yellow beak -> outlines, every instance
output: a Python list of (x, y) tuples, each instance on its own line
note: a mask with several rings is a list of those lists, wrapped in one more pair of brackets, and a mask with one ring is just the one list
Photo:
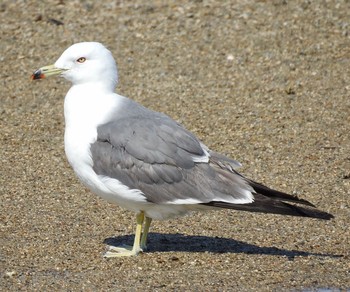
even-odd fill
[(49, 65), (40, 68), (33, 73), (31, 77), (32, 80), (42, 79), (50, 76), (62, 74), (61, 73), (67, 70), (65, 69), (58, 68), (53, 65)]

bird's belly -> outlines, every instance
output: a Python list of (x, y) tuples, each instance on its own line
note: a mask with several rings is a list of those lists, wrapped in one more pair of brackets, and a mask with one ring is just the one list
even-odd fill
[(82, 183), (91, 191), (103, 199), (109, 202), (131, 211), (138, 213), (142, 210), (146, 216), (158, 220), (163, 220), (184, 215), (190, 211), (200, 209), (198, 206), (192, 205), (160, 204), (148, 202), (144, 194), (139, 189), (131, 189), (116, 179), (104, 176), (97, 175), (93, 169), (92, 164), (88, 163), (85, 159), (81, 159), (81, 155), (71, 155), (67, 153), (68, 159), (74, 171)]
[(148, 205), (146, 198), (140, 190), (135, 189), (131, 189), (127, 186), (123, 184), (117, 179), (97, 174), (93, 169), (93, 161), (90, 149), (91, 143), (95, 142), (96, 138), (93, 137), (87, 138), (81, 135), (78, 139), (75, 135), (73, 131), (69, 132), (66, 128), (65, 139), (65, 150), (67, 158), (75, 173), (81, 182), (91, 191), (102, 198), (110, 202), (121, 206), (127, 209), (138, 212), (142, 210), (144, 205)]
[(95, 142), (97, 134), (93, 132), (84, 134), (80, 131), (75, 131), (66, 128), (65, 137), (65, 150), (67, 158), (77, 176), (84, 185), (91, 191), (103, 199), (111, 203), (116, 204), (126, 209), (136, 212), (144, 211), (146, 216), (155, 219), (162, 220), (183, 215), (192, 210), (198, 209), (198, 206), (193, 205), (173, 204), (160, 204), (148, 202), (145, 195), (139, 189), (132, 189), (122, 183), (118, 179), (96, 174), (93, 168), (94, 164), (90, 150), (91, 144)]

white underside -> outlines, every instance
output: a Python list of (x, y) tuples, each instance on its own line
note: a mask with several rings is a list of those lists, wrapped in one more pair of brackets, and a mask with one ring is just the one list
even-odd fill
[[(65, 118), (66, 122), (65, 137), (65, 149), (68, 160), (77, 175), (84, 185), (93, 192), (109, 202), (117, 204), (122, 207), (137, 212), (144, 211), (146, 216), (155, 219), (166, 219), (176, 216), (183, 215), (192, 210), (208, 209), (208, 208), (197, 204), (202, 202), (193, 199), (175, 200), (165, 204), (156, 204), (147, 202), (146, 198), (143, 193), (139, 190), (129, 188), (116, 179), (104, 176), (97, 175), (93, 169), (93, 163), (89, 146), (97, 140), (97, 129), (98, 125), (108, 122), (113, 111), (114, 114), (118, 108), (119, 100), (124, 98), (113, 93), (104, 94), (103, 90), (97, 86), (77, 85), (71, 88), (66, 97), (65, 102)], [(206, 154), (202, 157), (193, 157), (194, 161), (207, 163), (210, 156), (207, 149), (203, 144), (203, 149)], [(254, 200), (251, 192), (246, 190), (246, 200), (238, 200), (234, 203), (250, 203)]]

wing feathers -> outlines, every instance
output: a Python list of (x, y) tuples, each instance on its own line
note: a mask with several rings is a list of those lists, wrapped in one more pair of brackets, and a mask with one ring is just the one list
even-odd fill
[(223, 202), (213, 202), (202, 204), (204, 205), (221, 208), (235, 209), (236, 210), (253, 212), (268, 213), (287, 215), (295, 216), (316, 218), (325, 220), (329, 220), (335, 217), (327, 212), (320, 211), (315, 208), (298, 206), (281, 201), (277, 200), (272, 200), (263, 196), (259, 194), (254, 194), (255, 202), (248, 204), (231, 204)]
[[(312, 208), (293, 205), (285, 202), (290, 202), (315, 207), (310, 202), (288, 194), (271, 189), (263, 185), (245, 178), (234, 170), (240, 166), (239, 162), (215, 152), (210, 151), (192, 134), (170, 119), (162, 115), (156, 118), (128, 117), (98, 127), (98, 140), (91, 145), (91, 153), (94, 164), (93, 169), (97, 174), (115, 178), (132, 189), (140, 190), (144, 195), (147, 201), (157, 204), (202, 204), (207, 206), (268, 213), (272, 213), (330, 219), (332, 215)], [(195, 161), (194, 157), (200, 158)]]

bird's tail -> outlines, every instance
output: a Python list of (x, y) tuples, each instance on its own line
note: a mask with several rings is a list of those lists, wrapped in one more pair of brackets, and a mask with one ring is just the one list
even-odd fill
[(254, 194), (255, 199), (253, 203), (245, 204), (235, 204), (224, 202), (214, 201), (207, 203), (202, 204), (213, 207), (224, 208), (253, 212), (268, 213), (287, 215), (304, 217), (308, 217), (320, 219), (327, 220), (334, 218), (334, 216), (326, 212), (317, 209), (313, 207), (308, 207), (300, 206), (278, 200), (268, 198), (260, 194)]
[(306, 200), (298, 198), (298, 197), (272, 189), (266, 186), (246, 178), (236, 171), (237, 163), (226, 157), (215, 152), (211, 152), (211, 162), (216, 171), (226, 174), (228, 181), (237, 182), (237, 175), (247, 186), (251, 190), (255, 200), (251, 203), (239, 204), (222, 201), (213, 201), (202, 204), (207, 206), (232, 209), (253, 212), (270, 213), (286, 215), (308, 217), (329, 220), (335, 217), (334, 216), (326, 212), (318, 210), (314, 205)]
[(214, 201), (202, 204), (208, 206), (221, 208), (225, 208), (239, 210), (253, 212), (270, 213), (286, 215), (306, 217), (329, 220), (335, 217), (333, 215), (323, 211), (318, 210), (314, 205), (306, 200), (298, 198), (298, 197), (271, 189), (259, 183), (244, 178), (253, 189), (254, 189), (255, 193), (253, 193), (254, 198), (254, 202), (246, 204), (234, 204), (226, 202)]

